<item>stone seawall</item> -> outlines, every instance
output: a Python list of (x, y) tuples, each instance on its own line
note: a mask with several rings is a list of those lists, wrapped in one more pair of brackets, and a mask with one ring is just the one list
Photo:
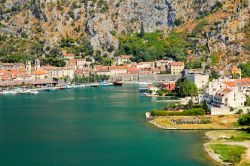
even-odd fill
[(119, 75), (111, 76), (111, 80), (113, 81), (115, 80), (130, 81), (147, 82), (152, 82), (165, 81), (169, 81), (176, 80), (182, 77), (180, 76), (182, 75), (177, 75), (161, 74), (151, 74), (145, 75), (131, 74), (128, 74), (124, 75)]

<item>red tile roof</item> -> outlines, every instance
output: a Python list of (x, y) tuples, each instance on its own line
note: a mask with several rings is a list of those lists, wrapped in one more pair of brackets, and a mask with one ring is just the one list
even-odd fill
[(47, 74), (47, 71), (43, 70), (38, 70), (33, 72), (32, 71), (32, 75), (43, 75)]
[(119, 70), (128, 69), (128, 67), (126, 66), (111, 66), (110, 65), (109, 70)]
[(184, 62), (171, 62), (170, 65), (173, 66), (184, 66)]
[(226, 82), (224, 82), (222, 83), (229, 87), (235, 87), (236, 85), (235, 81), (230, 81)]
[(76, 54), (71, 54), (73, 53), (69, 54), (65, 53), (62, 55), (65, 57), (74, 57), (75, 55)]
[(134, 67), (130, 67), (129, 69), (128, 67), (128, 73), (131, 74), (135, 74), (139, 72), (139, 70), (138, 69)]
[(129, 55), (120, 55), (122, 56), (118, 56), (117, 58), (124, 59), (129, 59), (133, 56)]
[(244, 79), (240, 79), (236, 80), (236, 83), (241, 85), (242, 86), (250, 86), (250, 78), (242, 78)]
[(235, 66), (230, 69), (232, 71), (241, 71), (241, 69)]
[(226, 88), (224, 89), (223, 89), (216, 93), (216, 95), (222, 97), (230, 93), (231, 91), (232, 93), (232, 89)]

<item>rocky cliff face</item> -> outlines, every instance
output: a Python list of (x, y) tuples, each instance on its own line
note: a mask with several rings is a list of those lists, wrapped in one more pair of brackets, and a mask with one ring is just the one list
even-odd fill
[[(243, 28), (249, 20), (249, 16), (247, 8), (242, 10), (239, 6), (239, 0), (145, 0), (103, 0), (89, 1), (83, 0), (79, 1), (63, 0), (59, 1), (53, 0), (32, 0), (31, 2), (26, 0), (6, 0), (2, 5), (2, 10), (12, 9), (14, 5), (21, 8), (12, 12), (5, 12), (2, 16), (2, 24), (14, 31), (19, 33), (23, 32), (27, 33), (30, 39), (39, 39), (52, 46), (57, 45), (61, 38), (68, 36), (76, 39), (84, 37), (88, 38), (95, 51), (99, 50), (104, 54), (112, 55), (118, 46), (118, 37), (122, 35), (134, 32), (138, 32), (143, 24), (145, 32), (151, 32), (157, 30), (164, 31), (167, 36), (169, 30), (175, 28), (175, 21), (180, 18), (187, 24), (200, 17), (207, 16), (215, 7), (218, 2), (227, 3), (232, 2), (231, 6), (227, 6), (226, 10), (230, 10), (231, 13), (227, 12), (221, 12), (219, 17), (214, 19), (218, 21), (213, 25), (215, 29), (211, 30), (209, 29), (206, 37), (201, 37), (200, 41), (205, 41), (209, 45), (210, 51), (216, 51), (233, 47), (232, 50), (239, 46), (228, 46), (228, 43), (240, 38), (244, 38), (244, 36), (235, 36), (240, 34)], [(177, 28), (183, 31), (190, 29), (184, 26)], [(211, 22), (215, 22), (211, 16)], [(234, 24), (238, 25), (231, 29)], [(189, 28), (192, 29), (192, 23)]]

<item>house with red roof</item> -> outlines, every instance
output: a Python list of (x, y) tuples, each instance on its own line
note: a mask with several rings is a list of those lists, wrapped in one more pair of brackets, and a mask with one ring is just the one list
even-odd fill
[(237, 77), (241, 78), (241, 69), (236, 66), (234, 66), (229, 70), (230, 72), (230, 73), (233, 78), (239, 76)]
[(155, 62), (140, 62), (135, 66), (139, 69), (154, 69), (155, 64), (153, 63)]
[(48, 72), (45, 70), (38, 70), (31, 73), (32, 80), (33, 79), (45, 79), (49, 78)]
[(67, 54), (69, 53), (63, 53), (63, 58), (67, 60), (74, 60), (75, 58), (75, 54), (71, 53)]
[(221, 107), (233, 107), (231, 108), (243, 107), (246, 100), (246, 96), (237, 89), (235, 88), (223, 88), (217, 92), (213, 98), (212, 106), (223, 108)]
[(175, 90), (175, 86), (176, 82), (174, 81), (170, 81), (166, 82), (161, 85), (162, 87), (162, 89), (164, 89), (168, 91), (172, 91)]
[(115, 60), (115, 65), (125, 65), (131, 62), (131, 60), (132, 56), (130, 55), (122, 55), (118, 56), (114, 58)]
[(169, 64), (173, 61), (171, 60), (157, 60), (159, 61), (155, 61), (155, 67), (160, 69), (160, 71), (163, 71), (161, 72), (167, 71)]
[(184, 69), (184, 62), (172, 62), (170, 63), (169, 64), (169, 68), (171, 72), (171, 74), (181, 74), (181, 73)]
[(250, 78), (242, 78), (244, 79), (240, 79), (236, 80), (236, 85), (243, 94), (250, 96)]

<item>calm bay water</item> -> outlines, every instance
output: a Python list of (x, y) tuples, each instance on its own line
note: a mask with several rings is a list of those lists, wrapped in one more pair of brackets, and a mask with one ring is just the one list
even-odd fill
[(33, 95), (0, 96), (0, 165), (5, 166), (107, 166), (154, 165), (198, 166), (213, 165), (205, 156), (202, 147), (204, 132), (192, 131), (166, 131), (156, 128), (147, 122), (144, 115), (145, 112), (160, 106), (150, 98), (141, 96), (137, 93), (138, 87), (130, 85), (120, 87), (107, 87), (76, 89), (48, 92), (43, 92), (38, 95)]

